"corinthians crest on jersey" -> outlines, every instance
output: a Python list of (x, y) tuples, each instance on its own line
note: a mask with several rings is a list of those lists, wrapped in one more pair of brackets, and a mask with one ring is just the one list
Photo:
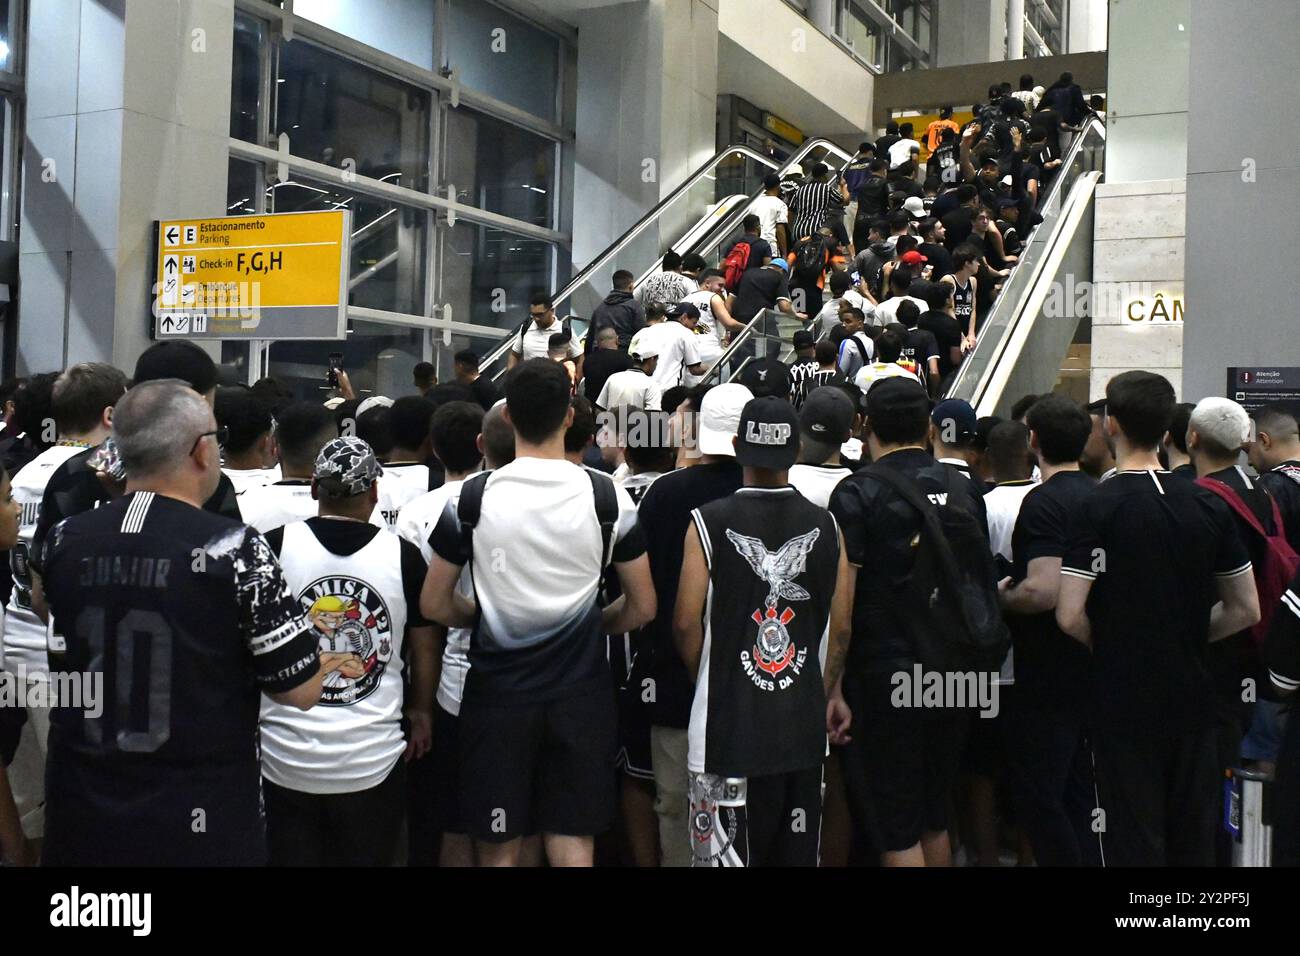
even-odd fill
[(754, 610), (751, 617), (758, 628), (752, 649), (740, 651), (741, 667), (756, 686), (768, 691), (783, 690), (790, 687), (806, 663), (808, 648), (797, 648), (787, 628), (798, 612), (788, 605), (779, 610), (782, 597), (788, 601), (807, 601), (811, 595), (802, 587), (791, 582), (806, 569), (808, 554), (820, 535), (820, 528), (791, 539), (774, 552), (769, 552), (761, 540), (726, 529), (726, 535), (740, 555), (746, 559), (756, 574), (768, 584), (769, 590), (764, 607)]
[(348, 576), (331, 575), (312, 582), (299, 594), (299, 600), (318, 637), (318, 648), (321, 653), (353, 653), (361, 660), (360, 668), (355, 666), (330, 673), (325, 677), (320, 701), (322, 705), (345, 706), (368, 697), (378, 686), (393, 653), (393, 640), (391, 618), (387, 606), (379, 592), (362, 580)]

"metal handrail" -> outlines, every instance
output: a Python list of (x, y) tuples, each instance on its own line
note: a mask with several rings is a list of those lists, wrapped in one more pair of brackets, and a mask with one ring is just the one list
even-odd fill
[[(557, 307), (586, 283), (597, 271), (605, 266), (661, 216), (666, 209), (706, 178), (725, 160), (734, 156), (751, 159), (781, 173), (802, 162), (811, 152), (820, 148), (841, 158), (846, 162), (853, 157), (829, 140), (817, 138), (805, 141), (782, 165), (746, 146), (732, 145), (722, 150), (645, 214), (640, 220), (573, 277), (552, 299)], [(512, 346), (514, 335), (522, 328), (522, 324), (514, 329), (498, 347), (490, 352), (481, 360), (480, 368), (486, 370), (501, 359)], [(750, 203), (745, 204), (718, 227), (731, 232), (742, 219)]]
[[(1075, 136), (1065, 153), (1060, 171), (1039, 204), (1039, 210), (1051, 210), (1058, 204), (1063, 205), (1067, 178), (1072, 187), (1079, 177), (1069, 177), (1068, 172), (1082, 156), (1086, 140), (1092, 131), (1100, 134), (1103, 145), (1105, 141), (1105, 125), (1092, 117)], [(991, 344), (985, 347), (997, 347), (989, 338), (992, 329), (999, 327), (998, 320), (1005, 309), (1017, 309), (1022, 305), (1024, 297), (1014, 299), (1004, 293), (995, 302), (978, 335), (975, 347), (966, 358), (945, 394), (950, 397), (960, 396), (968, 376), (972, 374), (983, 375), (991, 373), (995, 362), (991, 361), (977, 372), (972, 372), (971, 359), (988, 340)], [(1020, 278), (1020, 269), (1027, 269), (1031, 279), (1041, 269), (1046, 256), (1040, 255), (1027, 262), (1022, 259), (1015, 264), (1004, 282), (1004, 288)], [(1025, 249), (1030, 247), (1032, 233), (1026, 236)], [(1002, 332), (1010, 331), (1012, 322), (1008, 321)], [(1034, 284), (1031, 280), (1026, 287), (1026, 296)], [(977, 380), (971, 393), (980, 388)], [(1035, 232), (1047, 223), (1035, 227)]]

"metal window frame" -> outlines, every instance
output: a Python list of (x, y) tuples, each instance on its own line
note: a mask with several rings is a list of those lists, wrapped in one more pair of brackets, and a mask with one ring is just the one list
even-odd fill
[(914, 39), (901, 24), (874, 0), (842, 0), (843, 3), (854, 6), (879, 25), (885, 40), (894, 42), (905, 49), (910, 56), (928, 65), (929, 50)]
[[(453, 99), (548, 138), (562, 142), (573, 141), (574, 131), (535, 115), (489, 95), (464, 86), (436, 71), (430, 71), (292, 13), (292, 7), (282, 9), (267, 4), (262, 0), (235, 0), (235, 9), (277, 25), (282, 36), (287, 22), (295, 39), (301, 37), (370, 68), (440, 96), (455, 94)], [(438, 31), (435, 26), (435, 42), (440, 50), (443, 41), (438, 39)], [(562, 86), (562, 77), (557, 77), (557, 97)], [(448, 8), (444, 1), (437, 8), (445, 14)], [(562, 46), (565, 38), (557, 37)]]

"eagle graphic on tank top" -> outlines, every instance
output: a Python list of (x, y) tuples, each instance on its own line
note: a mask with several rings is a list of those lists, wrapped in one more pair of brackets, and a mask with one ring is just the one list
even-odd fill
[(786, 628), (797, 614), (789, 605), (778, 613), (778, 607), (782, 598), (792, 602), (810, 599), (810, 593), (792, 581), (806, 569), (808, 555), (820, 535), (820, 528), (792, 538), (775, 551), (768, 551), (761, 539), (745, 536), (728, 529), (725, 534), (740, 555), (745, 558), (758, 577), (767, 583), (769, 589), (764, 608), (755, 610), (751, 616), (759, 628), (753, 650), (753, 663), (755, 667), (775, 677), (793, 664), (797, 674), (806, 650), (798, 653)]

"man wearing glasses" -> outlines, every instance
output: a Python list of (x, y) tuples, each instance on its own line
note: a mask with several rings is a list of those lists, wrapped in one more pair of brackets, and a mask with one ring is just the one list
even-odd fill
[[(557, 320), (552, 297), (543, 291), (533, 295), (530, 301), (528, 324), (516, 334), (506, 366), (511, 369), (521, 362), (529, 359), (549, 357), (549, 344), (551, 336), (557, 332), (566, 331)], [(576, 380), (581, 381), (584, 355), (582, 347), (575, 337), (571, 335), (566, 356), (576, 362)]]
[(112, 435), (126, 481), (124, 496), (56, 524), (44, 541), (44, 585), (51, 621), (50, 672), (93, 689), (79, 701), (63, 695), (52, 713), (47, 778), (45, 865), (258, 865), (267, 859), (256, 737), (260, 696), (305, 710), (318, 701), (325, 676), (358, 663), (354, 654), (318, 654), (316, 639), (266, 540), (245, 525), (202, 509), (220, 480), (220, 430), (209, 404), (183, 380), (165, 379), (136, 384), (116, 406)]

